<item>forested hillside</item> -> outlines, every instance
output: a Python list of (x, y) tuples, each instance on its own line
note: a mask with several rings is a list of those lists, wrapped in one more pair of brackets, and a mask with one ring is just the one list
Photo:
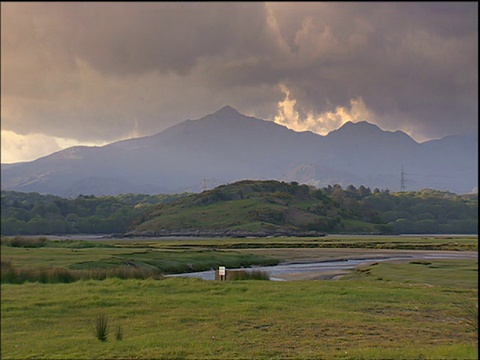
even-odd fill
[(478, 233), (478, 194), (462, 196), (448, 192), (428, 189), (417, 192), (398, 192), (392, 193), (376, 189), (372, 192), (362, 186), (357, 189), (351, 186), (344, 190), (334, 187), (323, 190), (328, 194), (344, 208), (352, 211), (354, 215), (364, 220), (386, 224), (391, 232), (396, 234), (407, 233), (420, 233), (470, 234)]
[(98, 197), (81, 195), (73, 199), (67, 199), (51, 195), (41, 195), (37, 193), (26, 193), (11, 191), (1, 191), (1, 235), (65, 234), (97, 234), (120, 233), (125, 232), (130, 224), (151, 205), (171, 201), (185, 195), (139, 195), (129, 194), (114, 196), (104, 196)]
[(478, 233), (478, 196), (469, 197), (436, 190), (424, 190), (420, 192), (403, 192), (393, 193), (377, 189), (349, 186), (345, 189), (338, 185), (317, 189), (294, 182), (289, 183), (274, 181), (251, 181), (247, 180), (223, 186), (198, 194), (194, 194), (173, 203), (153, 207), (143, 215), (133, 228), (138, 233), (142, 232), (162, 234), (171, 230), (195, 230), (220, 232), (225, 230), (276, 233), (286, 232), (293, 235), (297, 231), (320, 231), (333, 233)]
[(391, 193), (386, 190), (349, 186), (345, 189), (338, 185), (317, 189), (294, 182), (262, 181), (245, 180), (196, 194), (156, 195), (82, 196), (72, 199), (66, 199), (50, 195), (9, 191), (2, 191), (1, 202), (1, 235), (70, 234), (103, 234), (128, 232), (157, 235), (181, 230), (210, 232), (241, 231), (262, 232), (266, 234), (305, 232), (350, 233), (444, 233), (467, 234), (478, 233), (478, 195), (461, 196), (453, 193), (428, 189), (418, 192), (401, 192)]

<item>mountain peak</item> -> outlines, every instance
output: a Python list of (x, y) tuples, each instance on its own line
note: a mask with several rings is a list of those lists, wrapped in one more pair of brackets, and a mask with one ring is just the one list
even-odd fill
[(226, 106), (225, 106), (212, 115), (223, 116), (241, 115), (237, 110), (232, 107), (228, 105)]
[(366, 121), (352, 122), (348, 121), (339, 128), (329, 133), (328, 135), (332, 135), (331, 138), (342, 139), (357, 139), (354, 141), (360, 141), (375, 142), (381, 139), (390, 139), (386, 141), (393, 141), (393, 139), (400, 141), (405, 141), (409, 142), (413, 145), (416, 141), (412, 139), (409, 135), (399, 130), (394, 132), (381, 129), (380, 127), (375, 124), (370, 123)]
[(361, 129), (361, 128), (368, 129), (366, 128), (373, 129), (377, 129), (381, 130), (377, 125), (370, 123), (366, 121), (360, 121), (356, 122), (348, 121), (342, 125), (339, 129), (344, 128), (350, 128)]
[(339, 128), (330, 132), (330, 134), (350, 134), (354, 135), (363, 134), (368, 134), (379, 133), (384, 132), (377, 125), (364, 121), (354, 122), (348, 121)]

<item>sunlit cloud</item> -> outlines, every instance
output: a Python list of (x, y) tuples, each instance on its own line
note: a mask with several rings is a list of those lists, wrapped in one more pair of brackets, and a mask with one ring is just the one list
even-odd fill
[(40, 134), (21, 135), (11, 131), (1, 129), (1, 163), (11, 163), (23, 161), (30, 161), (34, 160), (40, 156), (46, 155), (61, 149), (57, 141), (52, 137)]
[(12, 131), (1, 129), (1, 163), (11, 163), (28, 161), (32, 161), (60, 150), (74, 146), (80, 145), (87, 146), (101, 146), (106, 144), (106, 142), (99, 142), (95, 143), (89, 142), (80, 142), (73, 139), (56, 137), (39, 134), (32, 134), (24, 135), (18, 134)]
[(337, 129), (347, 122), (367, 121), (371, 123), (375, 123), (376, 119), (375, 115), (367, 107), (361, 97), (350, 100), (350, 107), (337, 106), (334, 111), (327, 111), (317, 115), (312, 109), (302, 109), (306, 116), (302, 117), (298, 109), (297, 100), (291, 97), (291, 92), (284, 84), (280, 84), (280, 89), (285, 95), (284, 100), (278, 103), (278, 113), (274, 118), (275, 123), (285, 126), (296, 131), (310, 131), (322, 135), (326, 135), (331, 131)]
[[(34, 135), (23, 148), (23, 138), (11, 136), (17, 140), (11, 151), (29, 154), (31, 149), (58, 148), (62, 142), (111, 142), (124, 138), (151, 135), (187, 119), (197, 119), (229, 104), (243, 114), (276, 121), (291, 128), (325, 134), (346, 122), (365, 120), (389, 131), (403, 130), (418, 141), (454, 134), (463, 135), (478, 131), (478, 3), (412, 3), (268, 2), (237, 3), (183, 2), (69, 3), (3, 2), (1, 14), (1, 99), (2, 129), (17, 134), (43, 134), (44, 138)], [(20, 157), (2, 153), (2, 159)]]

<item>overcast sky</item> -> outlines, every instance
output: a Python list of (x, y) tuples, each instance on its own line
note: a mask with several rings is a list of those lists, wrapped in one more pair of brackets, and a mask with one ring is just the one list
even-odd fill
[(349, 121), (366, 120), (390, 131), (403, 130), (419, 142), (452, 134), (478, 133), (478, 2), (280, 2), (276, 3), (246, 2), (125, 2), (111, 3), (89, 2), (1, 2), (1, 163), (32, 160), (75, 144), (100, 145), (122, 139), (154, 134), (185, 119), (198, 119), (228, 105), (247, 115), (276, 122), (298, 131), (309, 130), (323, 135)]

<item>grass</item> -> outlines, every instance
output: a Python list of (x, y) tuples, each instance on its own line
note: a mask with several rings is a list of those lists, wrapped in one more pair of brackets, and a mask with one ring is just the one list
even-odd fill
[(478, 314), (478, 288), (477, 290), (477, 296), (472, 298), (473, 297), (464, 296), (460, 297), (455, 304), (463, 313), (463, 318), (468, 327), (473, 331), (478, 333), (478, 321), (479, 323)]
[[(473, 322), (478, 312), (478, 261), (432, 259), (370, 264), (337, 281), (301, 281), (283, 282), (242, 280), (222, 282), (206, 281), (191, 278), (127, 279), (108, 277), (101, 281), (84, 278), (71, 283), (26, 282), (22, 284), (1, 283), (1, 351), (2, 359), (48, 358), (53, 359), (106, 359), (119, 358), (152, 359), (463, 359), (478, 359), (478, 322)], [(19, 248), (2, 245), (2, 265), (24, 271), (36, 271), (61, 265), (65, 269), (78, 264), (114, 264), (113, 260), (126, 260), (152, 267), (175, 260), (187, 264), (201, 264), (214, 253), (218, 261), (236, 259), (238, 255), (260, 255), (264, 258), (303, 259), (310, 257), (340, 257), (346, 246), (355, 244), (348, 252), (357, 253), (364, 251), (359, 245), (363, 243), (371, 250), (378, 244), (401, 248), (406, 244), (428, 246), (433, 248), (473, 246), (476, 238), (427, 237), (423, 238), (354, 238), (327, 237), (314, 239), (252, 239), (157, 241), (110, 240), (104, 242), (114, 247), (86, 248)], [(85, 319), (96, 319), (96, 314), (105, 315), (113, 341), (97, 341)], [(315, 243), (336, 244), (337, 248), (305, 247)], [(71, 272), (98, 271), (103, 269), (92, 267)]]
[(409, 284), (420, 284), (424, 286), (440, 286), (458, 289), (471, 289), (478, 288), (478, 260), (472, 260), (468, 261), (462, 260), (442, 260), (436, 259), (427, 261), (411, 261), (407, 263), (395, 262), (386, 262), (376, 263), (358, 268), (349, 275), (344, 276), (344, 279), (356, 280), (360, 278), (365, 280), (389, 282), (399, 282)]
[(29, 238), (21, 236), (16, 236), (12, 238), (5, 238), (2, 236), (1, 240), (1, 244), (3, 245), (15, 247), (30, 248), (44, 247), (47, 243), (47, 238), (43, 237), (33, 238)]
[[(431, 237), (345, 237), (233, 239), (194, 239), (175, 241), (166, 239), (141, 241), (123, 239), (95, 240), (95, 247), (87, 247), (78, 240), (43, 240), (44, 247), (15, 247), (2, 245), (2, 261), (10, 261), (17, 270), (32, 269), (38, 271), (51, 268), (63, 268), (73, 270), (103, 270), (129, 267), (159, 272), (168, 274), (209, 270), (220, 265), (230, 268), (240, 268), (255, 265), (275, 265), (281, 260), (287, 260), (295, 255), (305, 254), (304, 257), (324, 257), (330, 254), (341, 254), (340, 250), (347, 249), (352, 252), (370, 250), (378, 251), (382, 250), (389, 251), (407, 249), (412, 250), (478, 250), (477, 237), (459, 237), (433, 236)], [(9, 239), (2, 239), (4, 243)]]
[[(202, 247), (176, 246), (168, 243), (164, 244), (145, 242), (139, 244), (129, 241), (107, 241), (98, 240), (100, 246), (94, 247), (85, 247), (80, 245), (76, 248), (71, 248), (69, 242), (62, 242), (66, 246), (56, 247), (46, 246), (39, 248), (27, 248), (2, 245), (2, 261), (10, 261), (17, 269), (28, 269), (63, 268), (74, 270), (91, 270), (130, 267), (147, 270), (156, 271), (167, 274), (209, 270), (221, 265), (233, 268), (248, 267), (254, 265), (273, 265), (278, 264), (278, 260), (273, 257), (246, 253), (237, 251), (218, 250), (213, 246)], [(61, 243), (55, 240), (56, 244)]]
[[(198, 240), (194, 238), (186, 240), (180, 242), (166, 239), (138, 242), (132, 241), (136, 246), (141, 247), (148, 245), (154, 247), (193, 248), (193, 247), (202, 248), (230, 249), (281, 248), (286, 248), (290, 249), (301, 248), (315, 249), (314, 248), (326, 249), (333, 248), (348, 249), (403, 250), (425, 250), (478, 251), (478, 236), (439, 236), (418, 236), (414, 237), (406, 236), (333, 236), (305, 238), (288, 237), (268, 238), (252, 238), (200, 239)], [(116, 244), (122, 243), (117, 240)]]
[(40, 237), (29, 237), (23, 236), (7, 237), (1, 236), (1, 244), (6, 246), (26, 248), (50, 247), (67, 248), (87, 248), (110, 247), (114, 247), (114, 246), (102, 241), (96, 242), (80, 240), (68, 240), (64, 239), (60, 240), (52, 240), (42, 236)]
[(135, 268), (123, 266), (105, 269), (81, 270), (77, 271), (63, 268), (16, 269), (11, 262), (7, 262), (1, 261), (1, 283), (22, 284), (26, 282), (53, 283), (70, 283), (75, 281), (92, 279), (97, 280), (104, 280), (113, 277), (121, 279), (145, 279), (149, 278), (156, 279), (164, 278), (158, 269)]
[[(206, 205), (201, 207), (201, 212), (197, 206), (184, 208), (179, 214), (177, 206), (165, 206), (160, 209), (161, 218), (155, 217), (138, 226), (137, 230), (144, 230), (155, 231), (163, 228), (170, 229), (192, 228), (201, 230), (205, 230), (230, 228), (234, 228), (248, 224), (255, 220), (250, 218), (249, 213), (254, 210), (264, 209), (265, 207), (275, 209), (281, 207), (276, 204), (267, 204), (259, 203), (254, 199), (245, 199), (232, 202), (230, 201)], [(259, 227), (254, 230), (261, 230), (261, 227)]]
[(123, 327), (121, 325), (117, 325), (115, 333), (115, 337), (117, 341), (121, 341), (123, 338)]
[[(429, 358), (476, 359), (477, 334), (464, 322), (462, 311), (452, 303), (461, 295), (474, 296), (467, 290), (458, 290), (436, 286), (421, 286), (365, 280), (345, 281), (254, 282), (248, 281), (216, 282), (178, 278), (159, 281), (108, 279), (104, 281), (82, 281), (70, 284), (46, 284), (2, 285), (2, 358), (122, 358), (159, 359), (163, 358), (214, 359), (254, 358), (259, 359), (282, 358), (406, 358), (410, 359)], [(120, 342), (95, 342), (82, 321), (96, 312), (102, 312), (115, 322), (122, 322), (129, 330), (129, 335)]]

